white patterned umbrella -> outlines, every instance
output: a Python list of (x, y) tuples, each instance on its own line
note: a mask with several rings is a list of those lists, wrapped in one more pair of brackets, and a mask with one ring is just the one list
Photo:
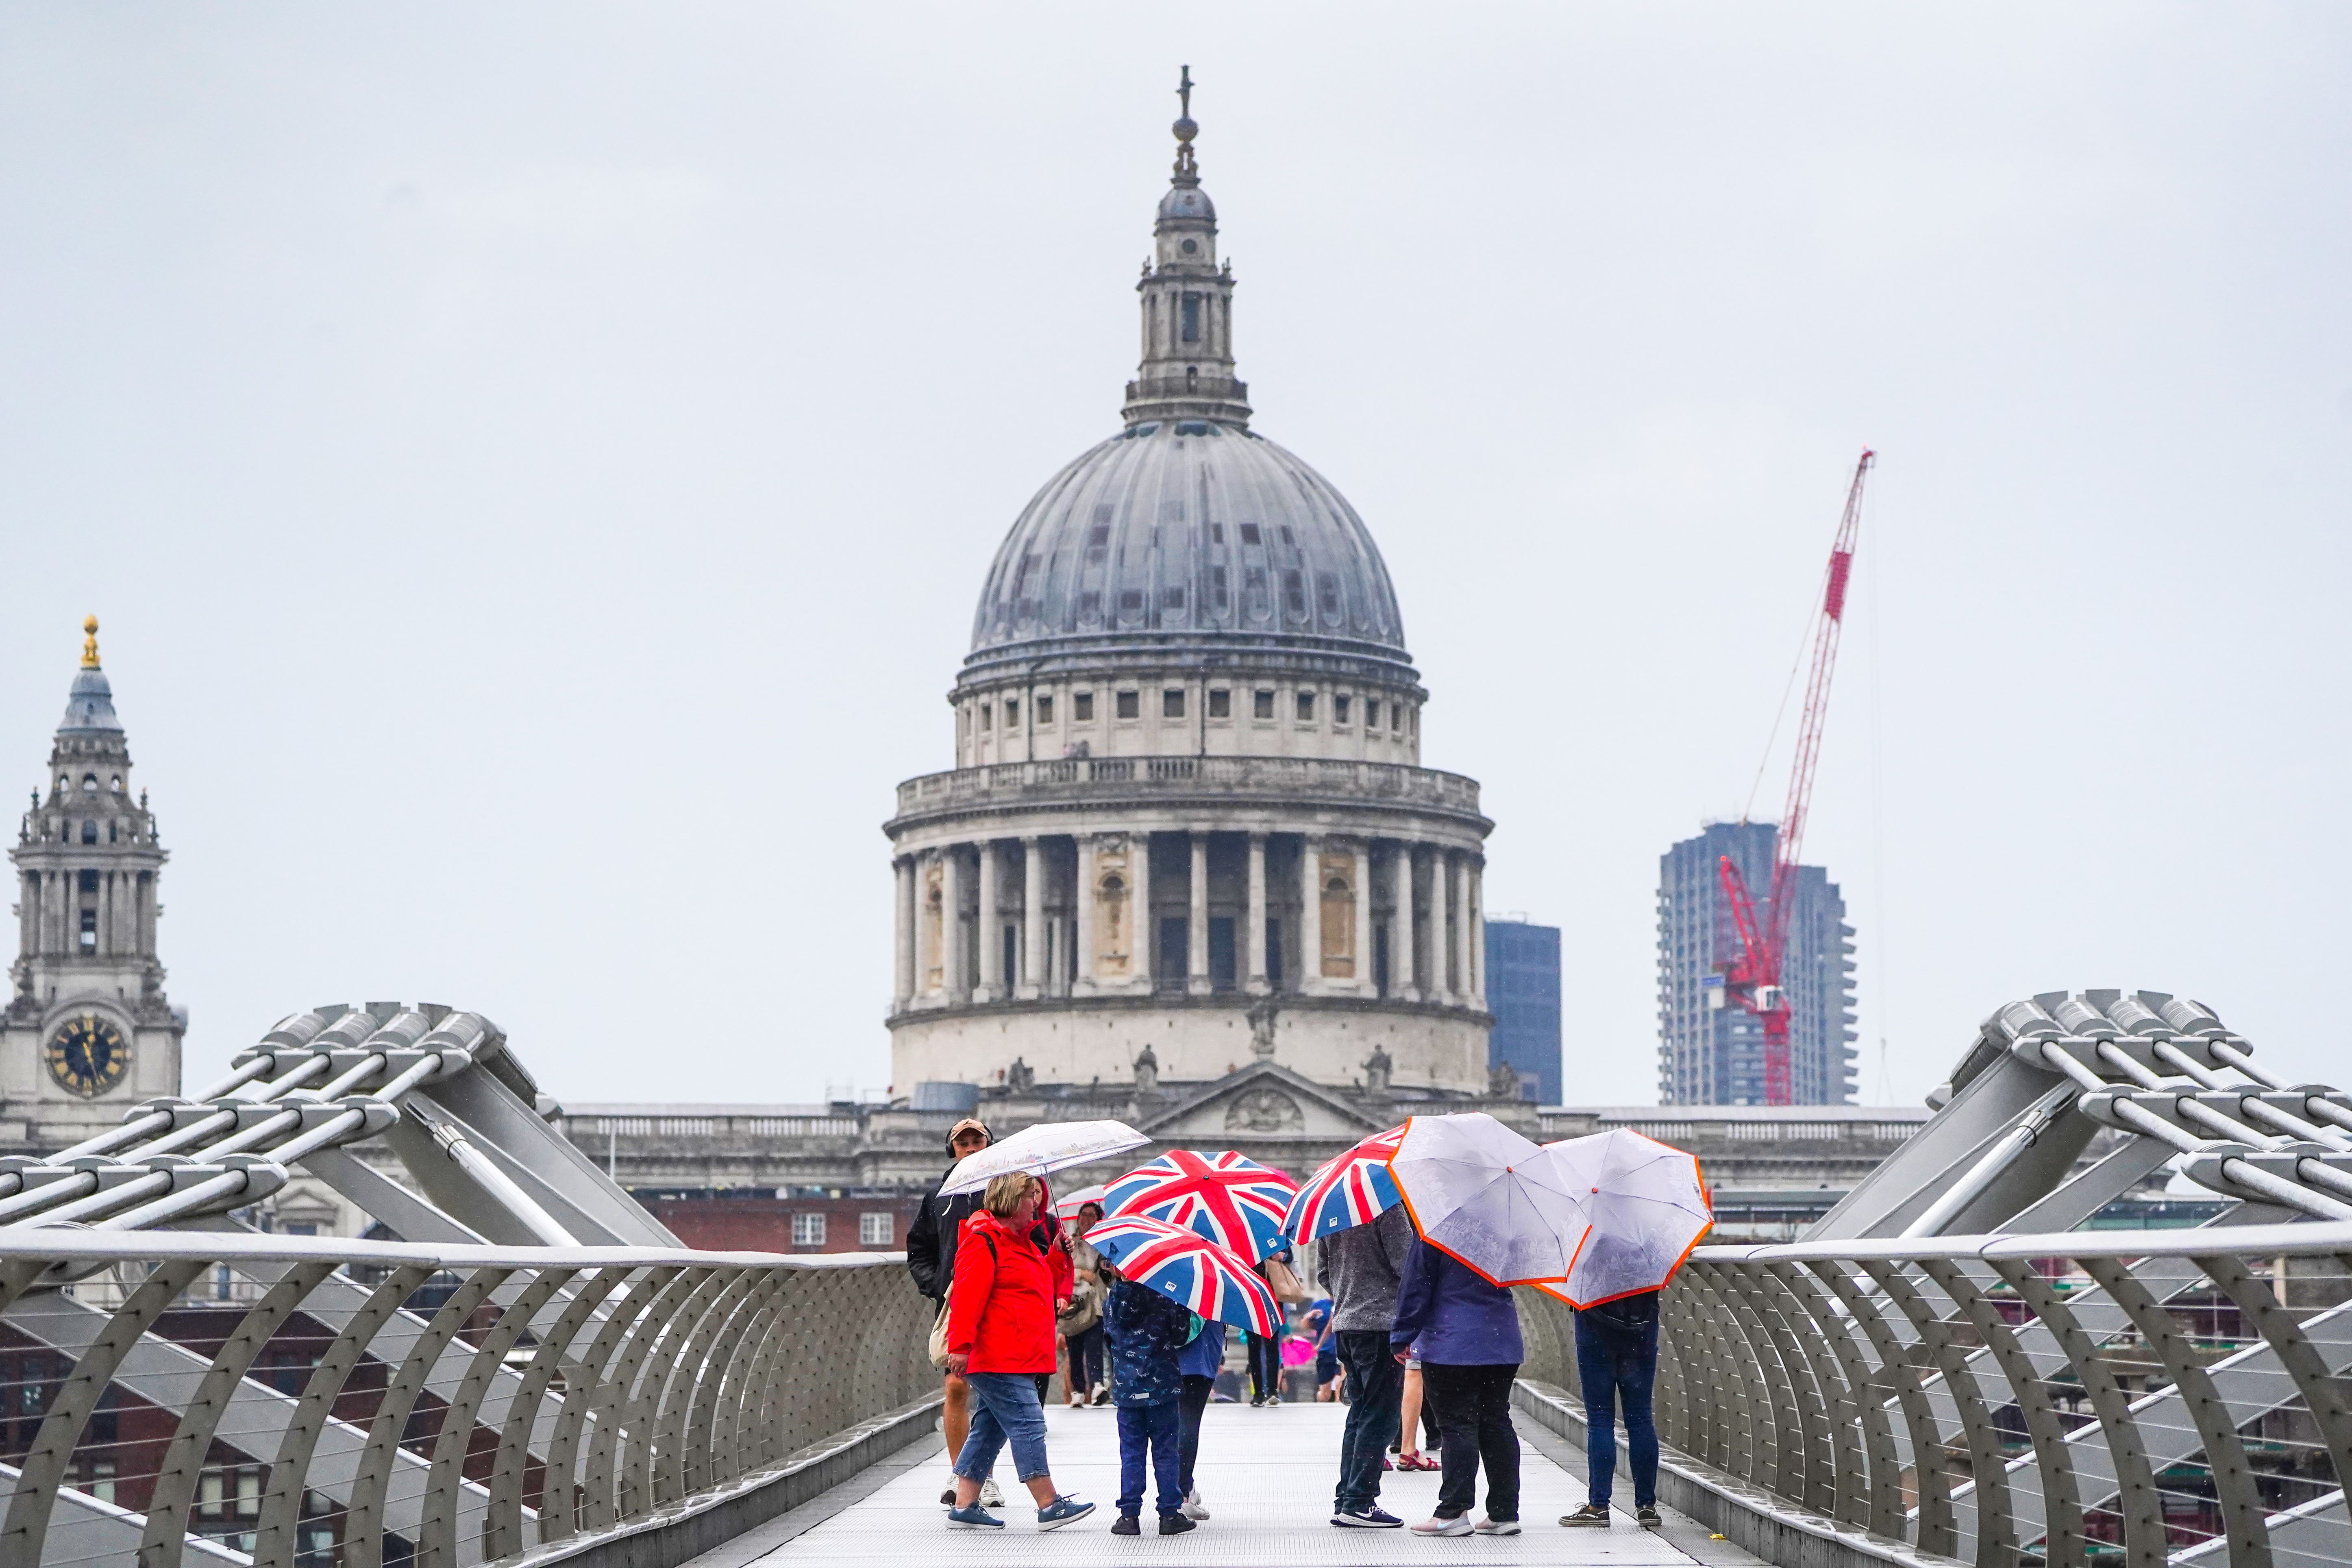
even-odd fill
[(1696, 1157), (1629, 1129), (1620, 1128), (1545, 1145), (1541, 1152), (1564, 1184), (1591, 1227), (1563, 1281), (1541, 1289), (1580, 1308), (1664, 1287), (1712, 1223), (1711, 1208)]
[(939, 1189), (942, 1196), (981, 1191), (995, 1176), (1019, 1171), (1039, 1174), (1108, 1157), (1148, 1143), (1150, 1139), (1120, 1121), (1100, 1121), (1039, 1123), (1021, 1130), (960, 1161)]
[(1561, 1173), (1544, 1149), (1484, 1112), (1412, 1117), (1388, 1167), (1421, 1237), (1497, 1286), (1564, 1280), (1588, 1225)]

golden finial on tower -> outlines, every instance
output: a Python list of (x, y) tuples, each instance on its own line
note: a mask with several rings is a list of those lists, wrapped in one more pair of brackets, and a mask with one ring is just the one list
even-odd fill
[(86, 634), (81, 666), (86, 668), (95, 668), (100, 667), (100, 661), (96, 634), (100, 624), (96, 616), (92, 615), (86, 617), (82, 626)]

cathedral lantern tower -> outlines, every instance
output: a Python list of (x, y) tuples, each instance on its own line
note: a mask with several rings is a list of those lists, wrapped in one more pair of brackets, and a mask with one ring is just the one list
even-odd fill
[(167, 1003), (157, 950), (159, 875), (166, 859), (143, 794), (135, 788), (127, 742), (98, 652), (96, 617), (86, 619), (83, 655), (54, 742), (44, 787), (35, 793), (10, 858), (16, 866), (20, 947), (0, 1043), (0, 1142), (53, 1151), (119, 1124), (125, 1109), (145, 1099), (179, 1092), (184, 1019)]
[(1173, 175), (1158, 205), (1139, 289), (1140, 353), (1117, 433), (1079, 456), (1039, 490), (1003, 541), (980, 596), (970, 651), (950, 693), (956, 768), (903, 782), (888, 833), (896, 877), (897, 968), (890, 1021), (896, 1091), (939, 1080), (1066, 1093), (1234, 1094), (1231, 1131), (1274, 1137), (1312, 1120), (1331, 1092), (1483, 1100), (1488, 1094), (1481, 885), (1486, 834), (1475, 781), (1420, 765), (1424, 689), (1405, 646), (1396, 595), (1371, 532), (1329, 480), (1257, 431), (1234, 356), (1233, 268), (1220, 257), (1217, 211), (1201, 182), (1186, 73)]

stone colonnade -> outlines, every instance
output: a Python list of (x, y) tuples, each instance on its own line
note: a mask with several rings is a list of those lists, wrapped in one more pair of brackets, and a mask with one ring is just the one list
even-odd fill
[(1475, 851), (1419, 839), (1309, 832), (1222, 831), (1200, 828), (1025, 836), (936, 844), (895, 858), (896, 961), (893, 1011), (1099, 995), (1232, 993), (1377, 997), (1485, 1009), (1482, 858)]
[[(112, 868), (86, 872), (74, 869), (26, 871), (21, 880), (29, 918), (20, 920), (20, 953), (25, 954), (143, 955), (154, 952), (156, 910), (154, 874), (149, 870)], [(88, 943), (83, 942), (85, 912), (90, 915)]]

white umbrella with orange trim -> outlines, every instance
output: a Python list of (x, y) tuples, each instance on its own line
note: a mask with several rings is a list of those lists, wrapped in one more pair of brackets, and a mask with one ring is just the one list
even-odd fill
[(1542, 1153), (1574, 1197), (1591, 1228), (1562, 1282), (1539, 1288), (1580, 1308), (1664, 1287), (1712, 1224), (1711, 1208), (1696, 1157), (1629, 1129), (1620, 1128), (1542, 1146)]
[(1498, 1286), (1564, 1280), (1590, 1225), (1569, 1179), (1544, 1149), (1484, 1112), (1410, 1118), (1388, 1168), (1421, 1237)]

